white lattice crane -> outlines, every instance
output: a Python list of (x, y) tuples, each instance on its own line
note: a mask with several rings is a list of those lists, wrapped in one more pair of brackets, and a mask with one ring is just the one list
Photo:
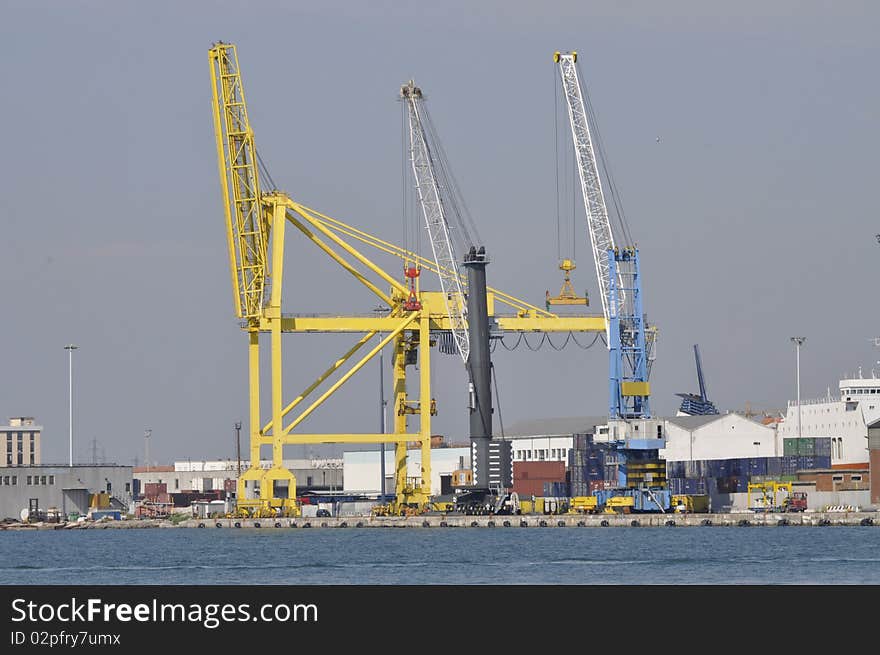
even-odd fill
[[(576, 52), (565, 53), (555, 52), (554, 61), (558, 67), (568, 115), (589, 233), (605, 319), (607, 343), (610, 353), (609, 387), (610, 393), (609, 418), (650, 418), (649, 397), (649, 343), (653, 344), (653, 331), (650, 342), (642, 308), (641, 278), (637, 248), (628, 243), (621, 246), (615, 242), (599, 168), (600, 147), (593, 117), (587, 110), (589, 105), (582, 90), (578, 73)], [(618, 212), (622, 230), (626, 232), (622, 214)], [(610, 186), (610, 177), (605, 166), (605, 173)]]
[(467, 364), (470, 347), (467, 320), (467, 304), (459, 273), (459, 263), (455, 255), (446, 214), (445, 201), (437, 178), (435, 156), (423, 125), (422, 90), (411, 80), (400, 88), (400, 96), (407, 106), (410, 159), (418, 198), (429, 236), (434, 260), (436, 265), (456, 347), (464, 363)]

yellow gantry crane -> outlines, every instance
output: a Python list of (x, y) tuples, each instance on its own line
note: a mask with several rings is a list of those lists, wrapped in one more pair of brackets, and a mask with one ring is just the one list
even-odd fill
[[(438, 271), (438, 264), (298, 203), (281, 190), (261, 191), (254, 135), (249, 122), (236, 48), (233, 44), (218, 42), (209, 49), (215, 132), (235, 312), (248, 335), (250, 467), (238, 478), (237, 507), (257, 516), (298, 516), (295, 476), (283, 465), (283, 446), (326, 443), (395, 443), (395, 510), (401, 512), (427, 506), (431, 495), (430, 447), (432, 404), (430, 373), (432, 334), (453, 330), (442, 291), (421, 291), (416, 277), (413, 288), (389, 274), (351, 244), (357, 242), (437, 274), (458, 275), (447, 270)], [(320, 317), (282, 313), (282, 291), (285, 231), (289, 224), (389, 307), (385, 317), (341, 316)], [(295, 429), (389, 344), (392, 348), (394, 430), (391, 434), (357, 433), (308, 434)], [(282, 337), (284, 333), (350, 333), (362, 336), (293, 400), (285, 402), (282, 391)], [(489, 287), (486, 302), (498, 328), (505, 332), (604, 332), (607, 326), (603, 316), (558, 316)], [(261, 403), (260, 334), (269, 334), (271, 392), (269, 418), (264, 421)], [(407, 442), (420, 442), (422, 475), (414, 480), (407, 478)], [(306, 407), (306, 400), (381, 333), (382, 337)], [(418, 398), (410, 398), (407, 389), (407, 371), (420, 361)], [(272, 447), (271, 467), (261, 468), (261, 447)], [(495, 315), (496, 302), (514, 309), (511, 315)], [(410, 418), (418, 424), (410, 429)]]

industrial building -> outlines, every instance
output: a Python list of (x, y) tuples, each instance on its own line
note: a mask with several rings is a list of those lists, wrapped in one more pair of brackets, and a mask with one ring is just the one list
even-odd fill
[[(379, 449), (374, 451), (347, 451), (343, 453), (342, 489), (347, 493), (375, 496), (379, 494), (380, 481), (382, 477)], [(469, 468), (471, 453), (469, 447), (451, 447), (431, 449), (431, 495), (439, 495), (443, 490), (443, 477), (452, 475), (457, 470)], [(395, 454), (392, 449), (385, 449), (385, 494), (392, 496), (395, 492)], [(420, 449), (409, 449), (407, 453), (407, 478), (420, 478), (422, 473)]]
[(0, 426), (0, 446), (3, 450), (0, 459), (0, 468), (9, 467), (30, 466), (41, 465), (40, 441), (42, 426), (36, 425), (34, 417), (11, 417), (7, 425)]
[[(165, 484), (168, 494), (187, 492), (228, 492), (235, 498), (236, 487), (235, 483), (240, 473), (250, 468), (250, 461), (242, 461), (239, 469), (239, 463), (234, 460), (177, 460), (171, 465), (134, 468), (135, 495), (140, 495), (147, 484)], [(295, 474), (298, 484), (298, 494), (310, 491), (329, 491), (342, 489), (343, 479), (343, 461), (338, 459), (296, 459), (284, 460), (284, 466)], [(271, 466), (271, 461), (262, 461), (259, 466), (266, 468)]]
[(84, 515), (89, 511), (92, 498), (95, 494), (107, 494), (112, 507), (127, 511), (132, 500), (132, 467), (110, 464), (69, 465), (17, 466), (0, 471), (0, 518), (20, 519), (22, 510), (37, 509), (42, 512), (55, 508), (63, 518), (73, 514)]
[(661, 456), (668, 461), (687, 461), (733, 459), (755, 457), (778, 457), (783, 455), (781, 439), (774, 427), (766, 425), (737, 413), (726, 413), (711, 415), (689, 416), (677, 416), (666, 419), (666, 447), (661, 450)]

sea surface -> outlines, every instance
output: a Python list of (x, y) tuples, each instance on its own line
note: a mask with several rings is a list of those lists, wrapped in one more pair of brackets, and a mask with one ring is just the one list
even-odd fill
[(0, 532), (0, 584), (100, 585), (281, 584), (351, 585), (447, 584), (454, 585), (511, 584), (641, 585), (650, 584), (692, 585), (777, 584), (781, 585), (880, 584), (880, 528), (831, 526), (705, 527), (519, 528), (393, 528), (127, 529)]

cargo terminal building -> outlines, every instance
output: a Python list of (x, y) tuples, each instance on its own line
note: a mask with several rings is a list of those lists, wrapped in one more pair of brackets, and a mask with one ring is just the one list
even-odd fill
[(19, 466), (0, 468), (0, 520), (7, 519), (21, 520), (23, 510), (26, 514), (33, 509), (43, 513), (51, 509), (57, 510), (63, 519), (76, 515), (87, 515), (91, 498), (94, 494), (103, 493), (109, 494), (111, 507), (127, 512), (132, 499), (132, 467), (112, 464), (76, 464), (71, 467), (67, 465), (51, 465)]

